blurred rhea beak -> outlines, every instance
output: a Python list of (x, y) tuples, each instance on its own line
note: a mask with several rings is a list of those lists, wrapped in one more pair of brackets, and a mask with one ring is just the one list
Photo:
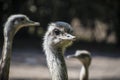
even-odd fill
[(67, 56), (68, 60), (70, 58), (76, 58), (76, 56), (74, 55), (69, 55)]
[(41, 24), (38, 22), (36, 22), (29, 20), (27, 21), (26, 22), (25, 26), (39, 26)]

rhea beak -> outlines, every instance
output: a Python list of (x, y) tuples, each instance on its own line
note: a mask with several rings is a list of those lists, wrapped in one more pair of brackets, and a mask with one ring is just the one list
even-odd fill
[(76, 56), (74, 55), (69, 55), (67, 56), (68, 60), (70, 58), (76, 58)]
[(36, 22), (29, 20), (27, 21), (26, 22), (25, 26), (39, 26), (41, 24), (38, 22)]
[(76, 37), (70, 34), (66, 33), (64, 36), (63, 35), (61, 39), (63, 40), (74, 41), (76, 40)]

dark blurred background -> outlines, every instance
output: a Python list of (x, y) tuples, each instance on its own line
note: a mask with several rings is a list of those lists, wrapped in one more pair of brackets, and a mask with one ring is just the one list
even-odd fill
[[(118, 44), (119, 46), (120, 39), (120, 35), (119, 30), (120, 32), (119, 23), (119, 0), (103, 0), (105, 1), (97, 0), (49, 0), (51, 1), (47, 0), (0, 0), (0, 35), (2, 36), (3, 27), (2, 27), (7, 18), (12, 14), (18, 14), (20, 13), (25, 14), (35, 21), (38, 21), (42, 24), (40, 25), (42, 26), (38, 27), (27, 29), (22, 30), (17, 36), (18, 36), (22, 35), (25, 39), (27, 35), (28, 36), (33, 35), (40, 38), (41, 38), (41, 35), (45, 33), (42, 33), (45, 31), (48, 24), (49, 23), (57, 20), (61, 21), (65, 21), (72, 24), (74, 28), (76, 34), (80, 39), (81, 41), (102, 43), (114, 44)], [(82, 31), (79, 31), (80, 30)]]
[[(21, 29), (16, 35), (14, 39), (13, 48), (14, 57), (13, 55), (13, 61), (15, 60), (24, 63), (21, 61), (21, 57), (29, 56), (29, 54), (25, 55), (24, 52), (30, 53), (32, 56), (37, 57), (33, 55), (38, 55), (45, 56), (41, 53), (43, 53), (42, 46), (42, 39), (45, 32), (47, 28), (47, 26), (50, 22), (59, 21), (63, 21), (67, 22), (71, 24), (74, 30), (74, 34), (77, 36), (77, 40), (72, 46), (68, 48), (65, 55), (71, 54), (75, 52), (75, 50), (80, 49), (85, 49), (91, 51), (93, 56), (95, 57), (99, 57), (112, 58), (116, 60), (116, 58), (119, 59), (120, 55), (120, 22), (119, 24), (120, 18), (119, 19), (120, 14), (120, 10), (119, 12), (120, 6), (120, 0), (0, 0), (0, 51), (2, 50), (3, 40), (3, 30), (4, 26), (3, 26), (8, 17), (13, 14), (24, 14), (28, 16), (31, 20), (40, 22), (41, 25), (37, 27), (32, 27)], [(120, 79), (117, 75), (117, 78), (115, 77), (110, 78), (106, 77), (109, 80), (114, 80), (112, 79), (118, 80)], [(20, 50), (23, 51), (21, 55), (19, 54)], [(120, 70), (115, 74), (120, 74)], [(16, 65), (14, 61), (13, 64), (15, 64)], [(94, 77), (90, 78), (94, 79)], [(96, 76), (95, 80), (97, 80)], [(104, 77), (100, 77), (100, 79), (102, 78)], [(32, 61), (31, 58), (30, 61)], [(101, 65), (103, 65), (102, 62)], [(29, 63), (29, 58), (28, 61)], [(34, 59), (33, 62), (34, 64)], [(100, 61), (99, 59), (98, 62)], [(46, 67), (46, 62), (45, 65)]]

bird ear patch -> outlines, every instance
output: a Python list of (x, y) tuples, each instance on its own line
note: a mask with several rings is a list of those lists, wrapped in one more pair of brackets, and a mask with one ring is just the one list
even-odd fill
[(15, 25), (19, 23), (18, 19), (17, 21), (16, 19), (14, 23)]

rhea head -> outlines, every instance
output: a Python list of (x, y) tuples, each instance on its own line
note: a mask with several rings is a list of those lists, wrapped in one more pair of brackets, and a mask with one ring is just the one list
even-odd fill
[(4, 36), (12, 35), (16, 35), (15, 34), (20, 28), (30, 26), (36, 26), (41, 25), (37, 22), (31, 21), (26, 15), (20, 14), (15, 14), (17, 15), (12, 15), (10, 16), (5, 24), (4, 31)]
[(44, 44), (43, 42), (44, 49), (45, 51), (48, 47), (61, 48), (65, 48), (71, 44), (75, 38), (76, 37), (72, 35), (73, 30), (71, 26), (67, 23), (65, 22), (58, 21), (50, 24), (49, 23), (48, 29), (44, 37)]
[(85, 66), (88, 66), (88, 68), (91, 62), (91, 56), (90, 52), (89, 52), (85, 50), (77, 50), (75, 54), (74, 55), (70, 55), (66, 57), (69, 58), (75, 58), (79, 60), (81, 62), (83, 62), (81, 63)]

